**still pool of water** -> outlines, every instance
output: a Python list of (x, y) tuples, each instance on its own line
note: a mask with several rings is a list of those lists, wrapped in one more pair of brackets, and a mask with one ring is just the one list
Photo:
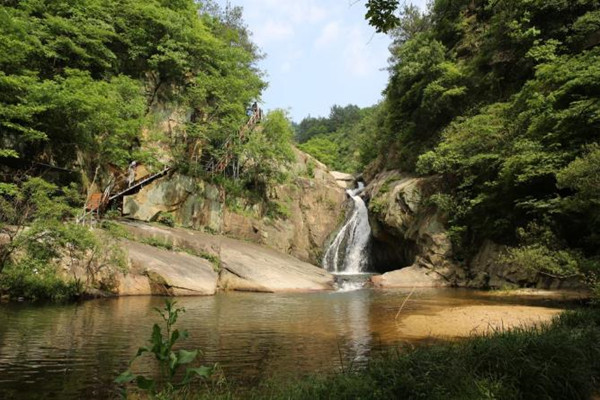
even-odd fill
[[(417, 290), (405, 304), (399, 317), (395, 318), (410, 290), (378, 291), (369, 289), (343, 292), (295, 294), (222, 293), (211, 297), (177, 298), (178, 305), (186, 308), (177, 325), (191, 334), (181, 345), (186, 349), (199, 348), (204, 350), (204, 364), (220, 363), (227, 378), (247, 385), (281, 374), (290, 376), (317, 371), (334, 371), (343, 366), (364, 364), (373, 353), (405, 342), (423, 339), (410, 334), (401, 321), (407, 316), (434, 314), (449, 308), (476, 305), (507, 304), (508, 300), (491, 298), (479, 292), (452, 289), (440, 290)], [(153, 323), (160, 320), (153, 308), (162, 306), (164, 299), (156, 297), (131, 297), (88, 301), (70, 305), (0, 304), (0, 399), (80, 399), (102, 399), (114, 397), (117, 392), (112, 380), (124, 370), (138, 347), (147, 344)], [(151, 371), (150, 363), (136, 363), (136, 372)]]

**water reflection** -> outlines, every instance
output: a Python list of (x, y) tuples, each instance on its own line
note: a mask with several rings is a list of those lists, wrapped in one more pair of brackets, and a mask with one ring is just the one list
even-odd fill
[[(183, 345), (187, 348), (204, 349), (204, 363), (220, 363), (227, 377), (245, 384), (255, 384), (262, 379), (282, 374), (294, 375), (317, 371), (329, 371), (363, 364), (374, 351), (403, 341), (402, 328), (394, 317), (407, 292), (403, 291), (384, 291), (359, 290), (347, 292), (302, 294), (274, 294), (228, 293), (211, 297), (181, 298), (177, 301), (188, 310), (180, 319), (179, 327), (187, 328), (191, 336)], [(160, 319), (152, 308), (161, 306), (164, 299), (149, 297), (126, 298), (89, 301), (81, 304), (61, 306), (36, 306), (20, 304), (0, 305), (0, 399), (67, 398), (105, 399), (117, 395), (112, 380), (123, 370), (140, 345), (144, 345), (149, 338), (152, 324)], [(497, 300), (480, 297), (474, 292), (450, 290), (423, 290), (415, 294), (403, 309), (402, 315), (433, 313), (445, 308), (465, 304), (490, 304)], [(139, 362), (135, 364), (137, 372), (151, 372), (151, 363)]]

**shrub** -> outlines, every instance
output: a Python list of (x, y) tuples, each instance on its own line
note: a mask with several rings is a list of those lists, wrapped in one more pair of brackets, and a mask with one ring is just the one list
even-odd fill
[(174, 227), (175, 225), (175, 218), (173, 214), (168, 212), (162, 212), (157, 216), (156, 221), (159, 223), (170, 227)]
[(284, 202), (272, 200), (267, 203), (267, 217), (274, 219), (286, 219), (290, 218), (292, 214), (288, 204), (284, 203)]
[(0, 292), (7, 294), (9, 297), (15, 299), (22, 298), (26, 300), (37, 301), (41, 300), (62, 301), (72, 300), (81, 296), (84, 290), (82, 282), (75, 279), (64, 279), (58, 276), (53, 266), (47, 264), (38, 260), (27, 258), (16, 264), (9, 265), (0, 276)]

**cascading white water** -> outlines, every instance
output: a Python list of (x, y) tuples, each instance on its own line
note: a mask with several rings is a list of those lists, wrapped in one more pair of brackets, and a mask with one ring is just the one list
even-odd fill
[(339, 274), (359, 274), (367, 267), (368, 259), (366, 252), (370, 237), (371, 231), (368, 219), (368, 211), (363, 199), (359, 196), (364, 188), (364, 184), (360, 183), (357, 189), (353, 190), (347, 190), (347, 193), (353, 201), (353, 209), (345, 224), (338, 233), (326, 252), (323, 261), (324, 268), (328, 271)]

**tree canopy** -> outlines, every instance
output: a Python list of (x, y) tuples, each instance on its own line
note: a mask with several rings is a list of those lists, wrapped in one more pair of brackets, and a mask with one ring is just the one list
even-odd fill
[(400, 7), (396, 1), (368, 1), (369, 21), (380, 30), (390, 32), (393, 38), (389, 68), (390, 76), (382, 105), (383, 123), (371, 140), (378, 148), (365, 148), (375, 170), (398, 168), (423, 174), (441, 174), (445, 187), (431, 199), (448, 212), (458, 255), (466, 256), (487, 238), (516, 248), (512, 261), (522, 264), (522, 254), (543, 255), (568, 271), (571, 260), (581, 266), (600, 256), (600, 219), (596, 196), (598, 192), (597, 147), (600, 136), (600, 35), (600, 2), (595, 0), (564, 1), (554, 0), (513, 1), (435, 0), (425, 13), (413, 7)]
[(153, 107), (173, 101), (180, 109), (191, 110), (191, 119), (171, 138), (162, 138), (172, 149), (176, 156), (198, 146), (199, 136), (208, 143), (221, 140), (244, 124), (248, 105), (259, 96), (265, 84), (255, 62), (262, 57), (242, 22), (240, 8), (221, 9), (210, 2), (148, 0), (86, 0), (42, 2), (35, 0), (4, 2), (0, 7), (0, 140), (3, 156), (19, 157), (25, 162), (41, 160), (65, 167), (85, 162), (85, 167), (110, 164), (122, 167), (133, 159), (145, 158), (138, 152), (143, 129), (152, 129)]

